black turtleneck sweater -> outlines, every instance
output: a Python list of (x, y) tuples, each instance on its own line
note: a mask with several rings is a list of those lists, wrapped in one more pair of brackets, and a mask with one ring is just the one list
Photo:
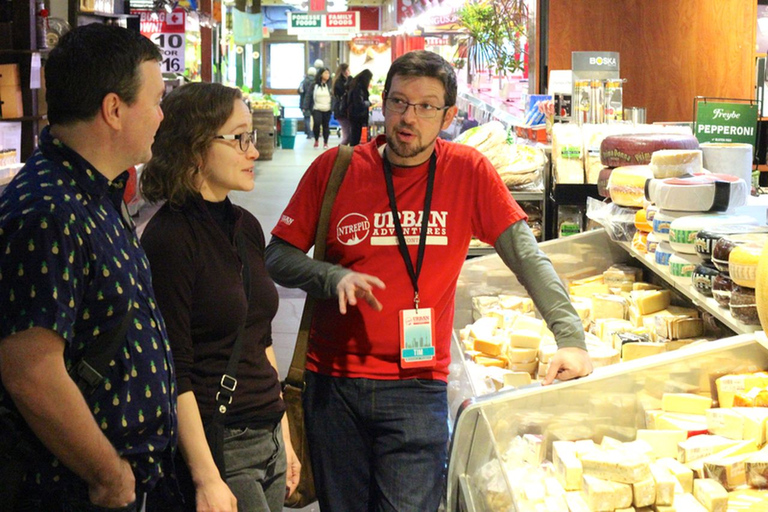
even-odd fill
[[(271, 344), (271, 322), (277, 311), (278, 299), (277, 291), (264, 266), (264, 235), (258, 220), (248, 212), (226, 200), (220, 203), (210, 203), (199, 197), (189, 201), (181, 209), (165, 204), (148, 223), (141, 241), (150, 261), (154, 290), (168, 330), (178, 382), (178, 394), (194, 391), (204, 422), (213, 417), (216, 394), (241, 324), (247, 319), (242, 354), (237, 373), (237, 386), (226, 422), (229, 426), (258, 426), (278, 422), (285, 408), (281, 399), (278, 375), (268, 360), (265, 351)], [(246, 302), (241, 273), (241, 263), (235, 243), (236, 236), (243, 236), (246, 242), (250, 275), (250, 299)]]

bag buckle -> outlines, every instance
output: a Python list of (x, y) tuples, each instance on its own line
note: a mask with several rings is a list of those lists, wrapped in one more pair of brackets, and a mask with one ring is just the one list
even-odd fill
[[(237, 379), (234, 378), (226, 374), (221, 377), (220, 386), (225, 392), (227, 404), (232, 404), (232, 394), (235, 390), (237, 385)], [(218, 402), (220, 398), (222, 392), (220, 390), (216, 395), (216, 401)]]
[(85, 390), (85, 386), (87, 386), (91, 389), (95, 389), (104, 381), (104, 377), (88, 363), (84, 359), (79, 361), (74, 370), (74, 373), (79, 377), (82, 390)]

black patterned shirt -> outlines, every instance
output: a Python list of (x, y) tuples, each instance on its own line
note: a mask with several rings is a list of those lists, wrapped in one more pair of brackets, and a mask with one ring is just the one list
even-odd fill
[[(100, 333), (115, 330), (130, 307), (135, 314), (121, 349), (116, 353), (102, 386), (85, 397), (96, 421), (120, 454), (132, 464), (139, 490), (148, 490), (171, 467), (170, 462), (176, 443), (176, 384), (165, 325), (154, 298), (148, 261), (138, 242), (130, 216), (124, 215), (122, 195), (128, 172), (110, 182), (82, 157), (55, 138), (45, 128), (41, 134), (40, 146), (0, 196), (0, 339), (32, 327), (42, 327), (55, 331), (66, 340), (65, 361), (68, 369), (81, 358), (85, 347)], [(71, 484), (82, 485), (73, 474), (52, 456), (28, 473), (27, 483), (50, 490)], [(0, 383), (0, 401), (10, 402)]]

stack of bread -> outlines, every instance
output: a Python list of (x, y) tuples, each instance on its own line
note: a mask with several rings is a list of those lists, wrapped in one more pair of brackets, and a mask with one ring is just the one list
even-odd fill
[[(574, 512), (579, 511), (690, 512), (760, 511), (768, 509), (768, 448), (766, 444), (768, 411), (768, 372), (719, 376), (711, 394), (695, 385), (646, 379), (645, 387), (637, 394), (610, 394), (589, 400), (589, 408), (581, 419), (571, 412), (558, 416), (546, 413), (526, 413), (529, 419), (521, 426), (517, 417), (498, 418), (493, 427), (494, 436), (500, 441), (501, 466), (495, 460), (480, 468), (475, 476), (476, 482), (486, 488), (485, 496), (492, 510)], [(632, 424), (638, 416), (640, 428), (603, 425), (599, 421), (627, 417)], [(661, 391), (677, 387), (677, 392)]]

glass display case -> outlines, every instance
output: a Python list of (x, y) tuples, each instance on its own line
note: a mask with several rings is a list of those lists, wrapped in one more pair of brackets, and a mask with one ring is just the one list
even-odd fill
[(447, 511), (514, 511), (514, 488), (517, 482), (509, 476), (508, 468), (520, 461), (510, 460), (514, 452), (508, 449), (515, 436), (526, 434), (542, 435), (545, 450), (549, 453), (553, 441), (589, 439), (599, 443), (606, 434), (621, 441), (634, 440), (637, 428), (645, 428), (645, 409), (651, 408), (646, 400), (659, 400), (664, 392), (714, 393), (714, 379), (728, 373), (746, 373), (768, 368), (768, 350), (763, 332), (727, 338), (690, 348), (598, 369), (589, 377), (545, 387), (535, 384), (528, 387), (468, 399), (459, 407), (450, 449), (447, 490)]

